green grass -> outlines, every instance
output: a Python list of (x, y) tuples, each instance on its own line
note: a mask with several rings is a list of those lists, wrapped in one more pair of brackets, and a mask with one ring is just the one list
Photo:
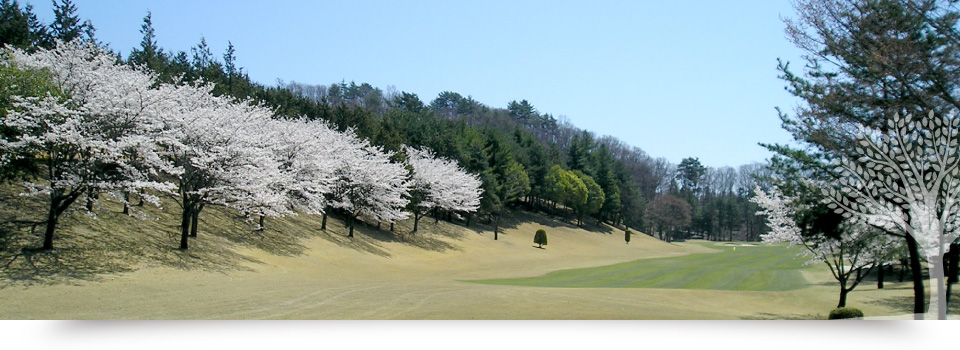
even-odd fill
[(721, 251), (716, 253), (695, 254), (677, 257), (640, 260), (605, 266), (554, 271), (538, 277), (466, 281), (483, 284), (570, 288), (655, 288), (750, 291), (781, 291), (801, 289), (809, 286), (800, 271), (809, 267), (804, 265), (804, 259), (797, 256), (797, 247), (789, 248), (783, 245), (762, 245), (747, 247), (719, 246), (714, 243), (698, 243)]

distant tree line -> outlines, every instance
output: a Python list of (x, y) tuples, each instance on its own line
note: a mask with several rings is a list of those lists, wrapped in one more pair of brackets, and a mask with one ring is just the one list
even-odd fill
[[(430, 149), (435, 156), (457, 161), (467, 172), (479, 175), (483, 191), (478, 218), (497, 227), (504, 212), (519, 209), (544, 212), (578, 225), (603, 223), (638, 228), (673, 239), (697, 237), (720, 240), (756, 240), (766, 228), (756, 216), (757, 206), (748, 200), (754, 179), (763, 176), (764, 167), (758, 164), (714, 169), (700, 166), (695, 157), (676, 165), (663, 158), (654, 158), (642, 150), (611, 136), (599, 136), (574, 126), (567, 118), (539, 112), (528, 100), (512, 101), (504, 108), (493, 108), (456, 92), (444, 91), (431, 101), (425, 102), (415, 94), (390, 87), (385, 91), (366, 83), (345, 82), (317, 85), (278, 81), (274, 87), (256, 83), (236, 63), (236, 49), (231, 42), (220, 57), (212, 53), (204, 37), (188, 51), (168, 52), (159, 45), (149, 11), (141, 26), (142, 41), (126, 58), (116, 54), (118, 61), (155, 72), (159, 83), (204, 81), (213, 85), (212, 95), (253, 100), (270, 107), (278, 117), (325, 121), (338, 132), (350, 131), (387, 152), (400, 153), (405, 146)], [(80, 20), (70, 0), (55, 2), (55, 21), (47, 26), (38, 21), (30, 6), (22, 7), (14, 0), (3, 0), (0, 44), (26, 49), (50, 48), (55, 39), (66, 41), (77, 39), (97, 43), (92, 23)], [(656, 216), (651, 208), (662, 195), (680, 198), (691, 207), (688, 221), (680, 213), (665, 211)], [(421, 214), (448, 218), (453, 212), (413, 210), (418, 221)], [(668, 219), (679, 222), (664, 233), (663, 215), (680, 215)]]

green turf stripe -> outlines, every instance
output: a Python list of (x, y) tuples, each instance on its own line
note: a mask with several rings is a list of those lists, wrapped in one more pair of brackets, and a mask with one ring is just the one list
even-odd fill
[(773, 246), (739, 247), (735, 250), (731, 247), (716, 245), (712, 243), (700, 243), (721, 252), (716, 253), (694, 254), (677, 257), (653, 259), (644, 259), (611, 265), (589, 268), (557, 270), (538, 277), (468, 281), (476, 283), (541, 287), (584, 288), (652, 288), (769, 291), (795, 290), (809, 286), (799, 271), (806, 268), (802, 260), (796, 256), (797, 248), (786, 248), (781, 245)]

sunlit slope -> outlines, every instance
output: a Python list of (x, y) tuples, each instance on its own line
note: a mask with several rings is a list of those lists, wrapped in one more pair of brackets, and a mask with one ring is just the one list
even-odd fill
[(477, 280), (471, 282), (487, 284), (544, 287), (579, 288), (656, 288), (758, 291), (784, 291), (800, 289), (810, 285), (800, 272), (810, 267), (804, 266), (804, 259), (798, 257), (796, 248), (786, 249), (782, 246), (729, 246), (710, 243), (700, 243), (722, 251), (710, 254), (695, 254), (665, 258), (645, 259), (598, 267), (560, 270), (536, 277), (503, 279)]
[[(799, 261), (789, 262), (797, 253), (781, 247), (727, 247), (722, 243), (695, 241), (669, 243), (638, 233), (626, 244), (621, 230), (605, 226), (581, 228), (545, 215), (517, 212), (503, 218), (498, 239), (494, 241), (491, 226), (474, 221), (470, 227), (429, 218), (420, 221), (420, 232), (412, 233), (412, 219), (397, 223), (391, 233), (388, 226), (359, 225), (355, 237), (350, 239), (340, 217), (331, 217), (326, 230), (319, 230), (321, 218), (310, 214), (267, 220), (265, 231), (256, 231), (239, 213), (220, 207), (208, 207), (200, 217), (201, 230), (186, 252), (177, 249), (179, 238), (177, 205), (166, 201), (163, 210), (144, 205), (135, 215), (120, 215), (121, 205), (105, 199), (95, 218), (78, 212), (65, 219), (51, 252), (34, 251), (41, 241), (26, 228), (7, 223), (0, 230), (0, 319), (758, 319), (798, 319), (822, 318), (837, 305), (838, 286), (822, 263), (802, 268)], [(635, 271), (665, 269), (658, 287), (634, 288), (627, 282), (616, 288), (549, 288), (471, 283), (463, 281), (522, 278), (576, 269), (599, 270), (635, 262)], [(912, 303), (910, 282), (890, 283), (880, 291), (871, 283), (862, 283), (847, 301), (871, 316), (909, 314)], [(22, 197), (11, 191), (0, 191), (0, 218), (27, 221), (42, 219), (44, 203), (35, 197)], [(800, 271), (809, 283), (807, 288), (790, 287), (787, 283), (769, 282), (789, 291), (760, 291), (748, 285), (752, 279), (736, 268), (774, 272), (778, 269)], [(539, 250), (533, 240), (535, 230), (546, 229), (550, 244)], [(606, 277), (594, 285), (613, 284), (616, 278)], [(740, 287), (722, 285), (741, 278)], [(713, 287), (695, 287), (714, 278)]]

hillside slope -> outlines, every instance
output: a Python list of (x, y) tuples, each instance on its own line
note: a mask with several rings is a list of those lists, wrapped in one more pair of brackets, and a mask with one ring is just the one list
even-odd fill
[[(176, 251), (178, 236), (173, 206), (164, 211), (146, 208), (140, 213), (153, 219), (137, 219), (120, 214), (117, 204), (106, 200), (98, 212), (99, 221), (78, 212), (65, 221), (53, 252), (45, 253), (22, 248), (40, 245), (38, 239), (3, 225), (3, 266), (0, 273), (0, 318), (7, 319), (712, 319), (816, 317), (810, 310), (829, 311), (835, 303), (835, 287), (823, 273), (807, 276), (819, 286), (786, 292), (707, 291), (667, 289), (578, 288), (545, 288), (489, 285), (461, 282), (465, 280), (537, 276), (560, 269), (598, 266), (642, 259), (714, 252), (701, 244), (668, 244), (639, 233), (626, 245), (621, 231), (608, 228), (588, 231), (535, 214), (519, 214), (505, 219), (505, 229), (496, 242), (487, 226), (465, 227), (425, 217), (418, 233), (410, 234), (411, 222), (398, 223), (394, 233), (362, 225), (355, 239), (348, 238), (340, 220), (330, 220), (327, 231), (320, 231), (320, 217), (304, 216), (268, 220), (265, 232), (257, 232), (237, 214), (215, 206), (201, 216), (201, 231), (187, 252)], [(37, 202), (5, 193), (3, 199), (3, 220), (8, 223), (11, 215), (38, 215)], [(532, 242), (535, 230), (546, 229), (550, 243), (541, 250)], [(891, 313), (885, 305), (866, 306), (867, 314)]]

